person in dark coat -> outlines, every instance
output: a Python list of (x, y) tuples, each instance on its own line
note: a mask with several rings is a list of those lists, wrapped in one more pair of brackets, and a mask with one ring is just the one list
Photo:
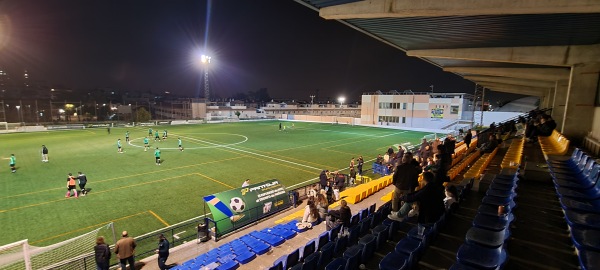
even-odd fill
[(419, 172), (412, 162), (412, 155), (406, 154), (402, 157), (401, 164), (397, 166), (392, 178), (392, 183), (394, 186), (394, 191), (392, 199), (392, 212), (397, 213), (400, 208), (400, 197), (404, 195), (414, 191), (419, 184), (418, 179)]
[(446, 151), (448, 154), (453, 155), (455, 151), (456, 141), (451, 134), (448, 134), (446, 139), (444, 141), (444, 146), (446, 147)]
[(390, 219), (402, 221), (410, 209), (410, 203), (415, 202), (419, 202), (419, 209), (418, 224), (428, 224), (437, 222), (443, 214), (445, 210), (444, 201), (445, 195), (443, 186), (433, 183), (434, 175), (428, 171), (423, 174), (423, 181), (425, 182), (425, 186), (421, 189), (415, 192), (404, 195), (400, 199), (405, 202), (405, 205), (397, 215), (387, 215)]
[(320, 175), (319, 178), (320, 188), (326, 191), (328, 190), (328, 178), (327, 176), (328, 170), (323, 170)]
[(170, 245), (168, 241), (163, 234), (159, 234), (159, 241), (158, 250), (157, 248), (156, 252), (158, 255), (158, 265), (160, 270), (164, 270), (168, 269), (166, 262), (169, 256), (169, 251)]
[(465, 138), (464, 136), (464, 141), (467, 148), (468, 149), (471, 143), (472, 139), (472, 133), (470, 128), (466, 133)]
[(551, 135), (557, 126), (556, 122), (548, 115), (544, 114), (545, 115), (542, 115), (540, 120), (540, 124), (537, 128), (537, 134), (538, 136), (547, 137)]
[(96, 239), (96, 246), (94, 246), (95, 260), (97, 268), (97, 270), (108, 270), (110, 265), (110, 261), (111, 255), (110, 249), (108, 246), (105, 242), (104, 237), (100, 236)]

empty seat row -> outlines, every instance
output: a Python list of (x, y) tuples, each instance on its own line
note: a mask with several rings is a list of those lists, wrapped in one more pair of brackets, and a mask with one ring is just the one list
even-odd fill
[(501, 168), (510, 168), (517, 169), (522, 162), (523, 153), (525, 141), (522, 137), (521, 139), (513, 139), (501, 163)]
[(495, 177), (486, 193), (470, 228), (465, 235), (465, 241), (459, 248), (457, 252), (457, 262), (449, 269), (502, 269), (507, 261), (508, 257), (506, 250), (506, 242), (509, 238), (510, 234), (510, 224), (514, 219), (512, 211), (516, 206), (515, 199), (517, 195), (516, 191), (518, 179), (517, 174), (510, 174), (506, 175), (500, 174)]
[(557, 155), (564, 155), (568, 152), (569, 148), (569, 141), (564, 135), (560, 134), (557, 130), (553, 130), (552, 134), (547, 137), (539, 136), (538, 139), (544, 156), (548, 159), (548, 156)]
[(547, 156), (548, 169), (553, 179), (553, 182), (570, 231), (571, 239), (576, 249), (582, 269), (600, 269), (600, 165), (592, 158), (576, 147), (569, 159), (564, 159), (554, 156)]
[(322, 233), (316, 238), (308, 241), (306, 245), (287, 254), (281, 257), (275, 261), (270, 269), (278, 270), (283, 269), (338, 269), (339, 266), (345, 269), (358, 269), (359, 264), (374, 254), (378, 243), (381, 245), (386, 240), (389, 235), (389, 227), (380, 227), (384, 214), (389, 213), (389, 203), (376, 210), (376, 205), (374, 204), (368, 208), (362, 209), (352, 217), (350, 228), (344, 228), (340, 225)]
[(220, 246), (183, 263), (182, 265), (177, 266), (171, 269), (181, 270), (200, 269), (204, 267), (221, 270), (236, 269), (245, 264), (250, 262), (259, 255), (265, 254), (273, 247), (281, 245), (285, 241), (294, 237), (305, 230), (301, 230), (296, 227), (296, 220), (284, 224), (280, 224), (273, 227), (264, 229), (260, 231), (254, 231), (230, 242)]

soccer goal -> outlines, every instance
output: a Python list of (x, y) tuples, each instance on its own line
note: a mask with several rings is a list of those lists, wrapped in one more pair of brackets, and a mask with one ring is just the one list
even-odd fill
[(4, 132), (8, 131), (8, 122), (0, 122), (0, 131), (6, 131)]
[(61, 269), (95, 269), (95, 261), (93, 257), (93, 249), (97, 237), (101, 235), (105, 235), (107, 244), (114, 243), (115, 239), (113, 223), (109, 224), (78, 236), (49, 246), (41, 247), (30, 246), (27, 239), (0, 247), (0, 270)]

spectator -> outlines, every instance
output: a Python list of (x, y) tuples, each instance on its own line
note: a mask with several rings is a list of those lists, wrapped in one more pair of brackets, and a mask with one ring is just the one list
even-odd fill
[(445, 196), (446, 196), (443, 201), (446, 211), (449, 211), (453, 209), (457, 205), (458, 201), (458, 192), (457, 188), (453, 185), (449, 185), (445, 187)]
[(326, 219), (326, 216), (328, 212), (328, 208), (329, 204), (324, 194), (317, 194), (316, 205), (319, 215), (321, 221)]
[(411, 164), (412, 156), (406, 153), (402, 159), (401, 163), (396, 169), (394, 174), (392, 178), (393, 180), (394, 190), (392, 204), (392, 213), (395, 214), (399, 211), (400, 207), (400, 197), (413, 191), (419, 185), (418, 181), (418, 177), (419, 173), (413, 164)]
[(354, 157), (353, 156), (350, 162), (349, 167), (350, 170), (354, 169), (355, 163)]
[(490, 153), (494, 151), (494, 149), (496, 149), (498, 145), (498, 142), (494, 134), (490, 134), (489, 137), (488, 142), (484, 143), (480, 149), (481, 152), (484, 153)]
[(135, 269), (135, 263), (134, 256), (136, 245), (136, 243), (134, 239), (128, 236), (128, 232), (123, 230), (121, 239), (116, 242), (114, 251), (119, 259), (121, 269), (126, 269), (126, 265), (129, 263), (130, 269)]
[(382, 154), (378, 154), (376, 161), (376, 163), (382, 165), (384, 160), (382, 156), (380, 155)]
[(320, 188), (325, 190), (326, 192), (328, 189), (328, 180), (327, 173), (330, 171), (326, 170), (323, 170), (320, 175), (319, 177), (320, 181), (319, 180)]
[(444, 212), (444, 202), (443, 204), (444, 194), (443, 187), (433, 183), (434, 175), (428, 171), (423, 174), (423, 181), (425, 182), (425, 186), (420, 190), (402, 196), (399, 200), (406, 202), (398, 213), (392, 213), (387, 217), (394, 220), (401, 221), (406, 216), (411, 208), (410, 202), (419, 202), (419, 209), (418, 224), (429, 224), (438, 221)]
[(317, 190), (316, 184), (314, 185), (313, 185), (308, 188), (307, 195), (309, 201), (315, 201), (318, 193)]
[(472, 139), (472, 134), (471, 129), (468, 129), (464, 138), (464, 141), (467, 148), (468, 149), (471, 143)]
[(387, 150), (387, 154), (391, 156), (394, 152), (393, 146), (390, 146)]
[(349, 185), (354, 186), (355, 184), (355, 182), (357, 174), (353, 167), (351, 170), (350, 168), (349, 179)]
[(341, 205), (339, 210), (333, 210), (329, 211), (329, 213), (334, 219), (335, 217), (334, 225), (331, 227), (333, 228), (339, 224), (341, 224), (345, 227), (348, 228), (350, 227), (350, 223), (351, 217), (352, 216), (351, 209), (347, 206), (347, 202), (345, 200), (341, 200), (339, 205)]
[(556, 127), (557, 125), (555, 121), (549, 115), (543, 114), (541, 117), (540, 121), (540, 125), (538, 126), (537, 135), (539, 136), (546, 137), (550, 136)]
[(422, 161), (428, 157), (428, 154), (426, 149), (429, 145), (426, 138), (423, 138), (419, 149), (418, 152), (419, 161)]
[(302, 220), (298, 225), (297, 223), (297, 227), (301, 229), (306, 228), (310, 228), (313, 226), (317, 225), (319, 220), (319, 213), (317, 208), (314, 202), (309, 200), (304, 210), (304, 212)]
[(437, 153), (438, 155), (438, 145), (441, 145), (442, 143), (439, 137), (436, 136), (435, 140), (432, 142), (431, 147), (432, 153), (434, 157)]
[(158, 255), (158, 265), (160, 270), (164, 270), (168, 269), (166, 262), (169, 256), (169, 247), (170, 245), (168, 241), (163, 234), (159, 234), (159, 242), (158, 249), (155, 251)]
[(452, 134), (448, 134), (446, 139), (444, 141), (444, 145), (446, 149), (446, 154), (447, 152), (450, 156), (454, 155), (456, 142)]
[(345, 182), (346, 182), (346, 176), (338, 171), (336, 171), (335, 174), (334, 185), (333, 190), (335, 198), (335, 199), (337, 202), (340, 198), (340, 192), (343, 191)]
[(452, 158), (450, 154), (446, 152), (447, 148), (443, 145), (439, 145), (438, 148), (438, 157), (439, 155), (438, 163), (434, 171), (435, 175), (435, 183), (440, 184), (444, 182), (448, 182), (449, 180), (447, 176), (447, 173), (452, 165)]
[(357, 164), (358, 174), (361, 175), (363, 174), (363, 170), (364, 160), (362, 156), (359, 156), (358, 161), (357, 159)]
[(110, 261), (111, 255), (110, 249), (106, 243), (104, 237), (100, 236), (96, 239), (96, 245), (94, 248), (96, 267), (97, 265), (97, 270), (108, 270), (110, 265)]
[[(398, 153), (397, 151), (396, 156), (397, 160), (401, 160), (405, 153), (405, 149), (401, 146), (399, 144), (398, 149)], [(397, 165), (396, 163), (395, 165)]]

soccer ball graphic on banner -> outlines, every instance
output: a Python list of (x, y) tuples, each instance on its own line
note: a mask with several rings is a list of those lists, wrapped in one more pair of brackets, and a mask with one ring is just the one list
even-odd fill
[(244, 211), (245, 209), (245, 203), (241, 198), (237, 197), (233, 197), (230, 201), (230, 208), (235, 212), (240, 213)]

